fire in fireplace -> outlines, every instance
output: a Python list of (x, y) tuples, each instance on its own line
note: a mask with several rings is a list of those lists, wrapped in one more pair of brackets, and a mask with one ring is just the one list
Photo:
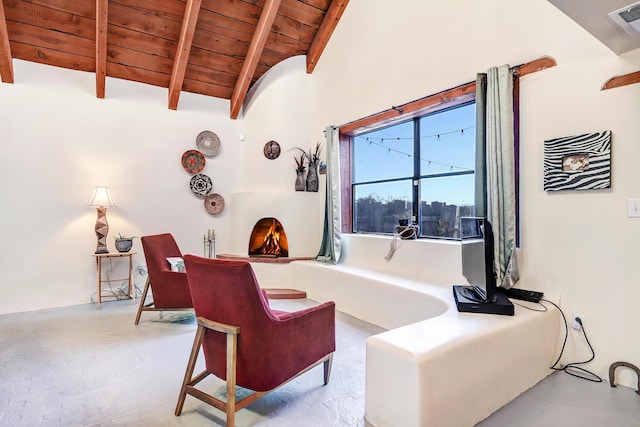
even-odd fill
[(249, 256), (284, 257), (288, 257), (288, 244), (286, 234), (282, 225), (276, 218), (262, 218), (254, 226), (250, 237), (249, 246)]

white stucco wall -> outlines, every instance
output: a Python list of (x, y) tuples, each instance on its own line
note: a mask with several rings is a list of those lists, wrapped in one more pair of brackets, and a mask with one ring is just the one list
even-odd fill
[[(556, 59), (558, 66), (521, 79), (521, 194), (522, 248), (520, 255), (522, 287), (561, 295), (563, 307), (567, 315), (581, 314), (597, 355), (588, 367), (605, 378), (609, 364), (619, 360), (640, 364), (640, 340), (638, 335), (636, 302), (640, 297), (640, 288), (636, 273), (640, 251), (636, 242), (640, 237), (640, 218), (627, 218), (626, 199), (640, 197), (640, 170), (637, 166), (640, 150), (638, 139), (640, 132), (640, 84), (601, 92), (600, 87), (609, 77), (640, 70), (640, 50), (618, 57), (545, 0), (508, 1), (504, 0), (446, 2), (401, 0), (390, 3), (382, 0), (351, 0), (313, 75), (313, 116), (311, 127), (314, 132), (329, 124), (341, 124), (474, 80), (476, 73), (501, 64), (517, 65), (547, 55)], [(543, 140), (606, 129), (613, 131), (612, 166), (612, 186), (610, 190), (546, 194), (543, 189)], [(571, 329), (565, 362), (586, 360), (589, 356), (583, 337)], [(620, 382), (635, 387), (635, 378), (629, 372), (620, 375)]]
[[(311, 86), (312, 76), (305, 73), (306, 59), (302, 55), (284, 61), (276, 65), (257, 82), (248, 94), (243, 111), (243, 116), (245, 123), (245, 138), (243, 156), (246, 169), (243, 179), (243, 191), (259, 191), (264, 192), (293, 190), (296, 176), (293, 155), (300, 153), (292, 148), (297, 147), (307, 150), (323, 139), (309, 140), (311, 112)], [(276, 140), (281, 145), (281, 155), (277, 159), (269, 160), (263, 155), (263, 146), (270, 140)]]
[[(113, 236), (120, 232), (137, 236), (166, 232), (172, 232), (183, 252), (203, 254), (202, 239), (208, 228), (216, 229), (218, 250), (225, 250), (229, 238), (228, 211), (214, 217), (205, 211), (203, 201), (192, 194), (189, 187), (191, 176), (180, 166), (183, 151), (196, 148), (195, 141), (199, 131), (208, 130), (217, 132), (223, 147), (217, 157), (209, 159), (203, 172), (211, 177), (216, 192), (226, 197), (240, 189), (242, 173), (242, 122), (229, 120), (229, 102), (182, 93), (178, 112), (167, 109), (167, 89), (107, 78), (105, 99), (95, 98), (95, 75), (14, 60), (15, 84), (0, 84), (0, 237), (0, 314), (89, 302), (95, 290), (95, 261), (92, 255), (96, 247), (95, 225), (96, 209), (85, 206), (96, 185), (110, 186), (112, 196), (118, 207), (108, 209), (107, 216), (110, 228), (107, 244), (114, 252)], [(140, 240), (136, 238), (134, 264), (144, 264)], [(115, 273), (123, 267), (114, 261), (112, 278), (124, 276)], [(136, 282), (141, 288), (147, 278), (136, 275)]]

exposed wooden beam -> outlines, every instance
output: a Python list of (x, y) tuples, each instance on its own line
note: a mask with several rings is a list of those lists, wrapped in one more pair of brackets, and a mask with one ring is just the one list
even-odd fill
[(349, 1), (350, 0), (333, 0), (330, 5), (309, 49), (307, 55), (307, 73), (312, 73), (330, 38), (342, 15)]
[(176, 110), (178, 105), (179, 98), (182, 88), (192, 44), (202, 0), (187, 0), (179, 39), (169, 86), (169, 109)]
[(614, 88), (628, 85), (636, 83), (640, 83), (640, 71), (635, 72), (619, 76), (613, 77), (603, 84), (601, 90), (606, 90)]
[(252, 78), (270, 32), (274, 20), (281, 2), (281, 0), (266, 0), (265, 4), (250, 45), (231, 98), (231, 119), (237, 118), (249, 88)]
[(0, 0), (0, 77), (4, 83), (14, 83), (14, 77), (12, 63), (12, 57), (10, 48), (8, 32), (5, 17), (3, 2)]
[(108, 14), (108, 0), (96, 0), (96, 39), (95, 54), (96, 62), (95, 66), (96, 72), (96, 96), (99, 98), (105, 98), (106, 67), (107, 65), (107, 36)]

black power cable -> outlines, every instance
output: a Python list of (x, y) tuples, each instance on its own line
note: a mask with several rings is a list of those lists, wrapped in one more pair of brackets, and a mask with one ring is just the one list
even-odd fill
[(557, 371), (563, 371), (568, 374), (578, 378), (594, 382), (603, 382), (602, 378), (595, 374), (577, 365), (584, 365), (594, 360), (595, 356), (595, 352), (587, 336), (586, 331), (580, 318), (576, 318), (576, 321), (580, 324), (582, 332), (591, 352), (591, 357), (587, 360), (580, 362), (575, 362), (569, 363), (563, 366), (557, 366), (564, 352), (568, 336), (568, 326), (566, 317), (560, 307), (551, 301), (545, 299), (541, 300), (549, 303), (556, 307), (562, 316), (565, 329), (565, 334), (561, 350), (559, 355), (555, 362), (551, 366), (550, 368)]

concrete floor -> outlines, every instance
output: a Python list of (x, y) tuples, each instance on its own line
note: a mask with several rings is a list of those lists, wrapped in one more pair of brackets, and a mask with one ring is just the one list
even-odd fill
[[(133, 324), (136, 308), (130, 301), (104, 302), (100, 311), (92, 304), (0, 316), (0, 426), (27, 426), (44, 425), (73, 426), (100, 425), (175, 426), (224, 425), (223, 413), (189, 396), (180, 418), (173, 415), (196, 327), (193, 313), (143, 313), (139, 326)], [(330, 384), (322, 386), (322, 366), (318, 367), (237, 413), (236, 426), (292, 426), (319, 427), (338, 426), (365, 427), (364, 414), (365, 345), (367, 336), (381, 332), (380, 328), (339, 313), (337, 317), (337, 346)], [(595, 384), (560, 373), (553, 375), (480, 424), (481, 427), (506, 426), (640, 426), (640, 397), (627, 387), (610, 388), (607, 384)], [(276, 300), (271, 303), (277, 309), (296, 310), (313, 303), (305, 300)], [(214, 378), (209, 384), (210, 390), (222, 389), (224, 383)]]
[(518, 427), (635, 427), (640, 426), (640, 396), (631, 389), (626, 387), (611, 388), (607, 382), (597, 383), (573, 377), (563, 372), (556, 372), (483, 421), (476, 427), (497, 427), (501, 426)]

